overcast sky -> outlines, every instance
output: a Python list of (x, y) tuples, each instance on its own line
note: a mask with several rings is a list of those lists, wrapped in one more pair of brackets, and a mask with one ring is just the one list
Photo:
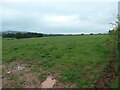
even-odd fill
[(26, 31), (30, 31), (44, 33), (70, 33), (68, 34), (75, 33), (73, 34), (80, 33), (92, 33), (90, 32), (96, 33), (100, 33), (107, 32), (112, 27), (109, 23), (113, 22), (116, 20), (116, 16), (118, 11), (118, 3), (116, 2), (74, 2), (75, 1), (69, 2), (45, 2), (14, 2), (16, 0), (13, 0), (13, 2), (6, 2), (2, 2), (2, 28), (4, 31), (11, 30)]

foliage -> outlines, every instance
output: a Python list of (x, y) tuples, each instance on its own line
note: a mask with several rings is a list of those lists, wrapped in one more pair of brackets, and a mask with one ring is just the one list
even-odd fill
[(12, 34), (14, 33), (9, 33), (5, 34), (6, 33), (2, 34), (2, 37), (5, 38), (14, 38), (18, 39), (23, 38), (28, 38), (39, 37), (43, 37), (43, 34), (39, 33), (18, 33)]
[(23, 34), (21, 33), (16, 33), (15, 38), (16, 36), (16, 40), (17, 39), (23, 38)]
[[(117, 72), (119, 67), (120, 69), (120, 63), (119, 65), (120, 59), (120, 23), (116, 21), (116, 22), (114, 25), (112, 22), (112, 25), (116, 26), (112, 29), (114, 30), (109, 30), (109, 33), (111, 37), (109, 40), (110, 40), (112, 50), (111, 51), (111, 52), (115, 51), (116, 55), (115, 61), (116, 59), (117, 63), (115, 67), (117, 68), (115, 68)], [(110, 83), (109, 87), (112, 88), (117, 88), (118, 86), (118, 80), (120, 80), (120, 78), (117, 77), (116, 81), (115, 79), (114, 82)]]

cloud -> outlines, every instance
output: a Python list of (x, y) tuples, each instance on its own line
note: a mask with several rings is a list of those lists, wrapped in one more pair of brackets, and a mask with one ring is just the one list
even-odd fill
[(116, 17), (112, 14), (117, 14), (117, 3), (105, 2), (98, 3), (88, 2), (78, 2), (80, 3), (73, 2), (55, 3), (57, 2), (51, 3), (37, 3), (33, 2), (35, 3), (4, 3), (2, 4), (3, 14), (2, 12), (3, 18), (3, 30), (22, 30), (39, 32), (48, 33), (76, 33), (87, 32), (85, 33), (93, 32), (97, 33), (98, 32), (104, 32), (108, 31), (110, 27), (109, 24), (109, 23), (114, 21)]
[(80, 18), (76, 15), (72, 15), (64, 16), (59, 15), (61, 16), (57, 15), (55, 16), (45, 15), (44, 19), (47, 21), (55, 22), (56, 23), (60, 23), (58, 22), (62, 23), (66, 23), (73, 22), (79, 19)]

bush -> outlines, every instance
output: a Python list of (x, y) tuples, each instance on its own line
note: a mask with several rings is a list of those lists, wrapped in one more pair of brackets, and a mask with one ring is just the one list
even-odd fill
[(95, 35), (92, 33), (90, 33), (90, 35)]

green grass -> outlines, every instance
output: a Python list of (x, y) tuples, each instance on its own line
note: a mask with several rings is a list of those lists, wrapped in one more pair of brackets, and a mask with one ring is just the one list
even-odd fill
[(110, 83), (109, 87), (112, 88), (118, 88), (118, 86), (119, 82), (118, 77), (111, 83)]
[[(69, 36), (49, 37), (36, 38), (26, 39), (17, 39), (11, 40), (3, 39), (3, 63), (5, 63), (17, 60), (16, 59), (29, 61), (32, 65), (37, 65), (38, 68), (42, 67), (52, 73), (60, 73), (60, 78), (58, 78), (59, 81), (63, 83), (72, 83), (77, 85), (77, 87), (81, 87), (83, 88), (88, 87), (93, 84), (94, 84), (95, 80), (97, 80), (100, 74), (101, 74), (104, 67), (110, 58), (110, 51), (109, 47), (106, 46), (106, 42), (107, 42), (109, 36), (107, 35), (85, 35), (81, 36)], [(36, 69), (32, 69), (33, 73), (34, 72), (38, 71)], [(44, 77), (42, 74), (39, 78), (41, 78), (40, 79)]]
[(13, 40), (17, 38), (15, 38), (3, 38), (1, 39)]
[[(120, 78), (119, 77), (119, 73), (115, 80), (110, 83), (109, 86), (111, 88), (119, 88), (118, 85), (119, 87), (119, 82)], [(119, 68), (118, 70), (119, 66), (117, 65), (119, 65), (118, 61), (116, 67), (115, 65), (115, 70), (117, 70), (118, 72)]]

